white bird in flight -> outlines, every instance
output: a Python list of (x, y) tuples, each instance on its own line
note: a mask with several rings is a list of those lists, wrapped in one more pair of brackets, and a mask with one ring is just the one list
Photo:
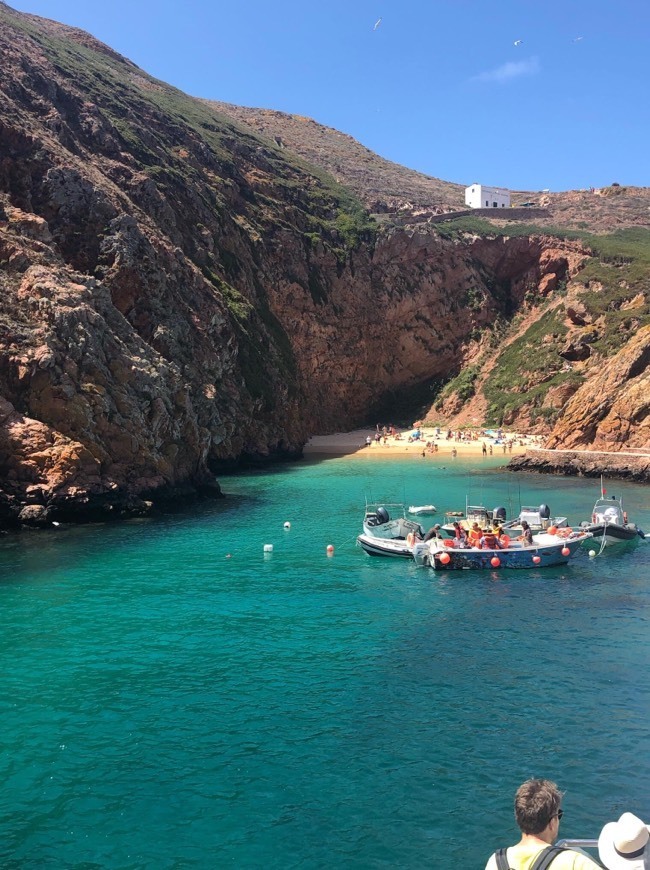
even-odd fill
[(518, 39), (513, 42), (514, 46), (518, 46), (522, 44), (523, 44), (523, 40), (519, 39)]
[(373, 31), (376, 31), (380, 25), (382, 21), (382, 20), (381, 16), (375, 23), (373, 27)]
[(583, 37), (581, 36), (579, 36), (573, 39), (574, 44), (575, 43), (583, 40)]

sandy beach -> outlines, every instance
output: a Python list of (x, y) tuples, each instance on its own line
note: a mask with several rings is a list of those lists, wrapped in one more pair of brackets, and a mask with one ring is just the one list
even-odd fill
[(504, 431), (500, 439), (493, 430), (477, 430), (459, 439), (457, 432), (453, 432), (451, 438), (447, 438), (449, 430), (425, 427), (420, 430), (420, 439), (412, 440), (412, 434), (416, 429), (398, 430), (395, 436), (381, 434), (380, 440), (376, 440), (376, 429), (358, 429), (354, 431), (321, 436), (313, 436), (304, 448), (304, 455), (353, 455), (388, 458), (400, 455), (410, 455), (455, 456), (466, 456), (479, 457), (483, 455), (483, 444), (487, 455), (511, 457), (524, 454), (527, 448), (540, 446), (543, 440), (539, 437)]

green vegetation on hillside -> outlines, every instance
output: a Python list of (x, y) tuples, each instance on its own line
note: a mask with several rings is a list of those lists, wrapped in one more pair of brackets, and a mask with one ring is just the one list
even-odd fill
[(439, 393), (435, 403), (436, 410), (441, 410), (445, 400), (451, 396), (456, 394), (460, 401), (465, 402), (472, 398), (476, 393), (475, 383), (480, 373), (478, 366), (468, 366), (462, 370), (459, 374), (450, 380)]
[(483, 386), (483, 392), (488, 403), (486, 422), (490, 425), (500, 425), (524, 405), (540, 407), (549, 389), (576, 378), (573, 372), (563, 370), (563, 362), (558, 353), (558, 347), (567, 331), (562, 313), (557, 310), (547, 312), (528, 329), (522, 337), (507, 347), (499, 354), (494, 367)]
[[(356, 197), (331, 176), (254, 133), (251, 129), (216, 111), (207, 104), (155, 79), (115, 53), (68, 36), (64, 30), (28, 19), (0, 6), (0, 20), (22, 31), (38, 45), (61, 75), (70, 81), (70, 94), (60, 93), (60, 99), (70, 102), (76, 90), (84, 101), (92, 102), (108, 122), (123, 147), (152, 178), (162, 193), (174, 199), (190, 185), (210, 209), (226, 208), (225, 186), (237, 178), (243, 198), (250, 192), (252, 205), (269, 205), (275, 213), (279, 225), (288, 203), (301, 212), (306, 231), (319, 234), (323, 243), (332, 247), (338, 259), (344, 259), (348, 251), (364, 241), (370, 241), (378, 228)], [(246, 191), (247, 183), (241, 175), (242, 158), (259, 167), (266, 176), (265, 196), (257, 189)], [(70, 119), (77, 115), (77, 107), (71, 107)], [(293, 229), (295, 221), (286, 224)]]
[[(621, 229), (609, 234), (599, 235), (587, 231), (512, 222), (506, 228), (498, 227), (486, 219), (469, 215), (435, 226), (436, 232), (445, 238), (460, 239), (468, 235), (478, 235), (486, 237), (526, 237), (543, 235), (565, 240), (578, 241), (592, 254), (575, 280), (585, 285), (585, 290), (579, 295), (591, 320), (598, 320), (597, 338), (593, 342), (594, 349), (606, 357), (617, 351), (626, 333), (650, 322), (650, 228), (641, 226)], [(636, 299), (633, 308), (621, 308), (632, 300)]]

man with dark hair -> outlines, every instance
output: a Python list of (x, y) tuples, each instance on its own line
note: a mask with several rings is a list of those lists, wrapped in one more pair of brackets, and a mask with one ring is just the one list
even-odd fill
[(514, 804), (516, 822), (522, 833), (520, 842), (506, 849), (500, 849), (489, 858), (485, 870), (545, 870), (552, 864), (552, 870), (603, 870), (600, 866), (583, 853), (569, 849), (552, 845), (557, 838), (560, 823), (563, 813), (561, 806), (562, 794), (555, 783), (544, 779), (531, 779), (523, 783), (516, 792)]
[(527, 521), (523, 519), (522, 524), (522, 533), (518, 539), (522, 541), (524, 546), (532, 546), (533, 540), (532, 531)]
[(436, 523), (433, 527), (428, 530), (423, 539), (425, 542), (430, 540), (434, 538), (442, 540), (443, 536), (440, 530), (442, 525)]

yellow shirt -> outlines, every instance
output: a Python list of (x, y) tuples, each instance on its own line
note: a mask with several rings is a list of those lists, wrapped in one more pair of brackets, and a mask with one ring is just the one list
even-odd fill
[[(556, 855), (548, 870), (602, 870), (601, 866), (582, 853), (571, 850), (566, 850)], [(538, 854), (546, 847), (534, 844), (524, 846), (520, 844), (507, 848), (508, 866), (514, 870), (529, 870)], [(494, 853), (487, 862), (485, 870), (498, 870)]]

